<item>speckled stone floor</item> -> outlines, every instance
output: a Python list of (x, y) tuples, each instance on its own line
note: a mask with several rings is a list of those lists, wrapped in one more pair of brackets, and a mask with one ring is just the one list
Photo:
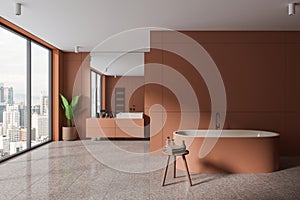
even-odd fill
[(165, 157), (149, 157), (149, 141), (94, 141), (87, 140), (83, 141), (63, 142), (53, 142), (0, 164), (0, 199), (62, 199), (110, 199), (138, 199), (210, 199), (265, 199), (300, 199), (300, 157), (287, 157), (281, 158), (281, 170), (273, 173), (263, 174), (191, 174), (193, 186), (189, 188), (184, 172), (178, 171), (178, 178), (173, 180), (171, 170), (168, 175), (165, 187), (161, 187), (161, 180), (163, 172), (161, 168), (165, 163)]

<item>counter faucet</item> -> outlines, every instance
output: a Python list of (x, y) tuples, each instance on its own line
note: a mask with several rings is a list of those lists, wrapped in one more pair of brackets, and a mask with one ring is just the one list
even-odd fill
[(216, 112), (215, 119), (215, 126), (216, 130), (220, 129), (220, 118), (221, 116), (219, 112)]

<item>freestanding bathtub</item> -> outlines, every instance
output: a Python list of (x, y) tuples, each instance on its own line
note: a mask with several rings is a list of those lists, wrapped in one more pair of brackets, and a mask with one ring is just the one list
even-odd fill
[[(266, 173), (275, 171), (279, 169), (279, 134), (274, 132), (261, 131), (257, 130), (177, 130), (173, 134), (176, 144), (181, 144), (184, 139), (189, 153), (187, 157), (188, 166), (190, 171), (196, 173)], [(183, 170), (185, 169), (182, 161), (178, 161), (177, 168)]]

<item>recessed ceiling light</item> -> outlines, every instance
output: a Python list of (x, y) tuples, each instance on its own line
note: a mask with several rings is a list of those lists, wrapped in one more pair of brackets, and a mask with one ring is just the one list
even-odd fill
[(288, 15), (290, 16), (295, 14), (295, 7), (296, 3), (289, 3), (288, 6)]
[(21, 15), (21, 3), (16, 3), (15, 8), (15, 14), (17, 15)]
[(77, 53), (79, 53), (79, 50), (80, 46), (75, 46), (74, 52)]

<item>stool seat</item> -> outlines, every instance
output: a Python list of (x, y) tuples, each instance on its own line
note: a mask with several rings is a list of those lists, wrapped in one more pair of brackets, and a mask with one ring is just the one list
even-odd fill
[(185, 166), (188, 179), (190, 186), (192, 186), (192, 184), (189, 171), (188, 168), (187, 162), (185, 156), (189, 154), (189, 152), (187, 149), (185, 152), (177, 153), (165, 152), (163, 151), (164, 154), (168, 156), (166, 166), (165, 168), (163, 177), (162, 182), (162, 186), (166, 185), (165, 184), (165, 182), (167, 174), (169, 163), (170, 157), (173, 156), (174, 156), (174, 168), (173, 175), (175, 179), (176, 177), (176, 156), (181, 156), (184, 162)]
[(189, 153), (189, 152), (187, 149), (185, 152), (177, 153), (171, 153), (163, 151), (164, 154), (166, 155), (173, 156), (177, 156), (188, 155)]

